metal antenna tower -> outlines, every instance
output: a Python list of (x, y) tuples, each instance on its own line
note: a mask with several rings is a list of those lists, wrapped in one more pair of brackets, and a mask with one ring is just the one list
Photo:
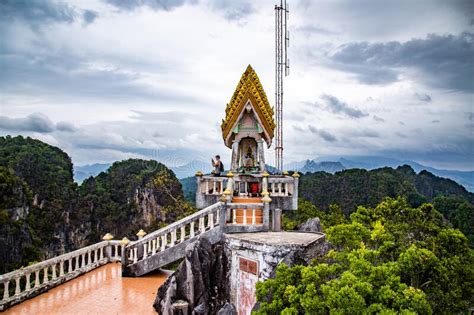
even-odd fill
[(280, 0), (280, 5), (275, 5), (275, 49), (276, 53), (275, 58), (276, 65), (275, 98), (276, 120), (275, 166), (280, 174), (283, 170), (283, 82), (284, 76), (289, 76), (289, 61), (287, 53), (289, 45), (289, 32), (287, 29), (287, 25), (289, 13), (288, 6), (286, 0)]

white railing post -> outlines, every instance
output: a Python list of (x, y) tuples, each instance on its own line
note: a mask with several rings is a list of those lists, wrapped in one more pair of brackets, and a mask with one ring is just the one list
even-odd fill
[(167, 239), (166, 234), (165, 234), (161, 236), (161, 242), (162, 240), (161, 247), (161, 251), (164, 251), (166, 248)]
[(180, 237), (180, 241), (181, 243), (185, 241), (185, 235), (186, 231), (185, 226), (184, 224), (181, 228)]
[(211, 229), (215, 228), (214, 227), (214, 215), (211, 211), (211, 213), (209, 213), (208, 218), (208, 227)]
[(200, 233), (204, 233), (205, 232), (204, 217), (200, 217), (202, 218), (199, 218), (199, 229)]
[(256, 210), (254, 207), (252, 210), (252, 225), (255, 225), (256, 223)]
[(60, 260), (60, 277), (63, 277), (64, 275), (64, 260)]
[(15, 278), (15, 284), (16, 282), (15, 289), (15, 296), (21, 295), (19, 294), (21, 293), (20, 286), (20, 278), (19, 276)]
[(4, 281), (4, 291), (3, 300), (7, 300), (9, 297), (9, 281), (8, 279), (5, 283)]
[(36, 270), (35, 273), (35, 286), (33, 287), (38, 288), (40, 285), (40, 270)]
[(134, 251), (133, 258), (133, 263), (137, 263), (138, 258), (137, 247), (136, 247), (134, 248), (133, 249), (133, 253)]
[(243, 211), (243, 224), (246, 225), (247, 225), (247, 208), (244, 208)]
[(233, 207), (232, 212), (233, 215), (232, 220), (233, 224), (236, 224), (237, 223), (237, 219), (236, 210), (238, 209), (234, 208)]
[(147, 245), (149, 244), (145, 243), (143, 245), (143, 255), (141, 259), (143, 260), (146, 259), (147, 255)]
[(177, 230), (175, 229), (171, 231), (171, 246), (174, 246), (176, 243), (177, 235), (176, 237)]
[(48, 283), (49, 279), (48, 278), (48, 267), (45, 267), (43, 270), (44, 273), (43, 278), (43, 284)]
[(55, 280), (56, 278), (56, 263), (52, 264), (51, 268), (52, 270), (52, 280)]
[(195, 223), (193, 220), (190, 224), (190, 238), (193, 238), (195, 236), (195, 232), (194, 227)]
[(29, 291), (31, 288), (31, 284), (30, 279), (31, 273), (27, 273), (26, 276), (26, 282), (25, 291)]

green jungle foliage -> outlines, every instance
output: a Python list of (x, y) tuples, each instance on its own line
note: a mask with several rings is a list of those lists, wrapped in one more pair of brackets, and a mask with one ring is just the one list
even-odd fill
[(322, 218), (323, 225), (332, 249), (322, 258), (308, 266), (279, 266), (275, 278), (257, 283), (257, 298), (261, 305), (256, 314), (399, 314), (446, 314), (467, 313), (468, 308), (474, 306), (474, 251), (469, 248), (467, 239), (459, 230), (451, 228), (440, 213), (434, 209), (433, 205), (427, 203), (414, 208), (403, 198), (387, 198), (374, 208), (360, 206), (346, 222), (339, 214)]
[[(324, 172), (309, 173), (300, 177), (299, 196), (303, 199), (309, 201), (321, 210), (326, 211), (335, 206), (339, 207), (347, 218), (359, 206), (374, 207), (386, 197), (394, 197), (403, 196), (412, 207), (417, 207), (426, 202), (432, 202), (439, 211), (452, 223), (454, 228), (459, 228), (469, 239), (471, 246), (474, 246), (474, 194), (469, 192), (463, 187), (452, 180), (438, 177), (426, 171), (416, 174), (410, 166), (405, 165), (394, 169), (388, 167), (368, 171), (361, 169), (351, 169), (338, 172), (334, 175)], [(286, 219), (296, 221), (292, 223), (294, 227), (303, 222), (301, 217), (295, 219), (293, 214), (288, 214)]]
[(194, 211), (184, 200), (181, 185), (172, 171), (162, 164), (155, 161), (149, 161), (134, 159), (116, 162), (105, 172), (101, 172), (98, 176), (86, 179), (79, 188), (79, 197), (77, 210), (72, 217), (79, 222), (90, 219), (91, 231), (88, 236), (91, 241), (99, 239), (103, 235), (108, 232), (113, 234), (135, 238), (135, 234), (139, 229), (144, 228), (144, 220), (138, 219), (153, 215), (153, 222), (146, 228), (151, 231), (162, 227)]
[(180, 183), (171, 171), (158, 162), (133, 159), (114, 163), (107, 171), (86, 180), (79, 187), (73, 180), (73, 170), (70, 157), (60, 149), (31, 138), (5, 136), (0, 139), (0, 274), (27, 265), (29, 261), (40, 260), (99, 241), (104, 234), (109, 232), (118, 237), (136, 238), (135, 233), (140, 229), (152, 231), (194, 210), (185, 202)]

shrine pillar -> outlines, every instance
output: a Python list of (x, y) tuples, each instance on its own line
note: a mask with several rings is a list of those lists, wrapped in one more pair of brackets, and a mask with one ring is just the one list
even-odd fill
[(260, 140), (257, 140), (257, 152), (258, 156), (259, 166), (261, 172), (265, 171), (265, 167), (264, 150), (264, 143), (262, 139), (258, 139)]
[(234, 140), (232, 144), (232, 153), (231, 166), (231, 170), (232, 172), (236, 172), (238, 168), (238, 164), (239, 148), (239, 142), (238, 140)]

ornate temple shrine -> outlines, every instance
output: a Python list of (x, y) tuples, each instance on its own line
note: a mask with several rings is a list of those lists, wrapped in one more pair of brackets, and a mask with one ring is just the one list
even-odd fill
[(297, 210), (298, 188), (298, 172), (291, 176), (286, 172), (279, 174), (270, 174), (267, 168), (264, 147), (271, 148), (275, 127), (274, 114), (262, 85), (255, 70), (249, 65), (243, 74), (230, 101), (227, 105), (221, 127), (224, 144), (232, 150), (230, 171), (223, 176), (203, 175), (200, 171), (196, 174), (198, 187), (196, 197), (196, 206), (200, 209), (204, 208), (223, 200), (230, 204), (226, 217), (226, 232), (239, 231), (265, 231), (270, 229), (270, 211), (272, 211), (272, 223), (275, 230), (279, 230), (280, 215), (282, 210)]

